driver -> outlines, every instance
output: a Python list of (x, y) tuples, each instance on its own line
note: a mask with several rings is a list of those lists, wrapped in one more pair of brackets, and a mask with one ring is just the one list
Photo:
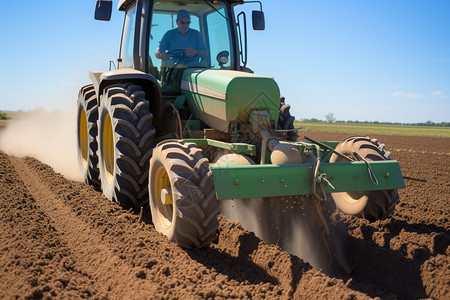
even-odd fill
[(167, 53), (179, 49), (184, 51), (185, 58), (182, 59), (183, 64), (190, 64), (199, 62), (199, 58), (206, 58), (207, 54), (207, 47), (199, 31), (189, 28), (191, 22), (189, 13), (185, 10), (180, 10), (177, 14), (177, 18), (176, 22), (178, 27), (166, 32), (163, 37), (158, 48), (155, 53), (156, 58), (164, 60), (168, 60), (171, 56)]

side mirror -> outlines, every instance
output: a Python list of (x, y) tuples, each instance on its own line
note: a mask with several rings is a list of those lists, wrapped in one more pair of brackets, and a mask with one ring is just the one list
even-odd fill
[(264, 12), (262, 11), (254, 11), (256, 10), (252, 11), (252, 17), (253, 29), (256, 30), (263, 30), (265, 29), (265, 25)]
[(97, 0), (96, 2), (95, 13), (94, 18), (97, 20), (109, 21), (111, 17), (112, 7), (112, 0)]

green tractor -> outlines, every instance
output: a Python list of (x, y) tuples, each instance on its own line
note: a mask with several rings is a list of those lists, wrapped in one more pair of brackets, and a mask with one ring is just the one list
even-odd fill
[[(101, 190), (108, 199), (126, 208), (149, 207), (155, 228), (184, 248), (204, 247), (217, 238), (218, 212), (241, 224), (267, 242), (283, 245), (283, 239), (288, 240), (283, 248), (295, 253), (288, 244), (295, 238), (278, 225), (294, 226), (303, 204), (298, 199), (309, 199), (307, 204), (317, 207), (318, 219), (322, 219), (320, 206), (331, 198), (343, 212), (374, 220), (389, 217), (399, 199), (397, 189), (405, 187), (399, 165), (377, 140), (362, 136), (352, 136), (340, 142), (321, 142), (308, 138), (300, 140), (291, 115), (277, 84), (271, 77), (257, 75), (246, 65), (247, 53), (246, 13), (235, 14), (236, 7), (258, 3), (259, 9), (252, 12), (253, 30), (264, 30), (264, 15), (260, 1), (223, 0), (119, 0), (119, 10), (126, 12), (117, 69), (103, 72), (90, 72), (91, 84), (81, 88), (78, 98), (78, 159), (86, 182)], [(169, 49), (163, 44), (181, 32), (176, 26), (187, 26), (203, 44), (193, 51), (188, 51), (189, 46)], [(102, 20), (110, 20), (112, 1), (97, 0), (95, 18)]]

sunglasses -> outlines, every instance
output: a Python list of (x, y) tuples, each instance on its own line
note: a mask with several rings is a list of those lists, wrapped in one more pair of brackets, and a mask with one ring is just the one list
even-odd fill
[(183, 21), (179, 21), (180, 24), (183, 25), (188, 25), (192, 22), (190, 21), (186, 21), (188, 22)]

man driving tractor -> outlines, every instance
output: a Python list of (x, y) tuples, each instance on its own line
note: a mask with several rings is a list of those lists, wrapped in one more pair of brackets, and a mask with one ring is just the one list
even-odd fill
[(170, 30), (166, 32), (160, 42), (159, 48), (156, 50), (155, 54), (156, 58), (163, 60), (163, 65), (167, 65), (164, 61), (169, 60), (175, 52), (177, 57), (181, 60), (177, 61), (187, 65), (199, 62), (200, 58), (206, 58), (208, 54), (207, 48), (202, 36), (199, 31), (189, 28), (191, 21), (191, 19), (188, 11), (184, 10), (180, 10), (177, 14), (176, 22), (178, 27)]

